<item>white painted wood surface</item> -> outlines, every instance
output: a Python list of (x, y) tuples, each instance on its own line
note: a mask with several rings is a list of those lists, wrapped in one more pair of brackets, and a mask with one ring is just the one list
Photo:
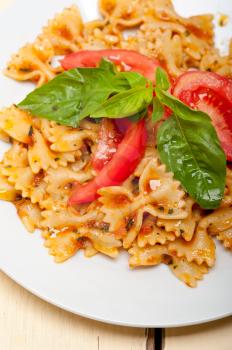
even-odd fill
[(146, 337), (144, 329), (128, 328), (108, 325), (85, 319), (64, 311), (49, 304), (32, 295), (14, 282), (0, 271), (0, 349), (3, 350), (106, 350), (146, 350)]
[(200, 325), (175, 329), (166, 329), (165, 343), (164, 350), (232, 350), (232, 317), (230, 317), (222, 320)]

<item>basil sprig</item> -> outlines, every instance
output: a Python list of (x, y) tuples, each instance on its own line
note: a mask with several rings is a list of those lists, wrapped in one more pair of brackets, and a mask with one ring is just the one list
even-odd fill
[(157, 143), (161, 160), (180, 182), (185, 189), (196, 201), (203, 209), (213, 209), (218, 208), (223, 197), (225, 187), (226, 167), (226, 158), (221, 146), (215, 130), (212, 124), (210, 117), (205, 113), (191, 109), (166, 91), (169, 87), (167, 83), (167, 76), (165, 72), (158, 68), (158, 77), (155, 90), (157, 99), (164, 105), (168, 107), (173, 111), (173, 115), (168, 119), (164, 121), (158, 131)]
[[(78, 68), (63, 72), (55, 78), (46, 84), (30, 93), (23, 101), (18, 104), (19, 108), (29, 111), (32, 115), (56, 121), (57, 123), (74, 127), (78, 126), (79, 121), (88, 116), (95, 118), (106, 117), (122, 118), (124, 116), (131, 116), (140, 112), (150, 104), (152, 100), (152, 88), (146, 89), (148, 83), (146, 78), (135, 72), (117, 72), (114, 64), (106, 60), (102, 60), (98, 68)], [(116, 108), (115, 104), (120, 104), (120, 108)], [(100, 114), (103, 108), (105, 112), (101, 116)], [(124, 102), (126, 103), (127, 109), (124, 108)]]
[[(27, 110), (33, 115), (56, 121), (57, 123), (74, 127), (78, 126), (79, 121), (87, 117), (96, 119), (103, 118), (116, 118), (129, 117), (131, 121), (136, 121), (147, 115), (148, 107), (153, 104), (152, 121), (157, 122), (163, 120), (165, 106), (172, 110), (173, 114), (167, 120), (163, 121), (158, 131), (157, 140), (157, 145), (161, 160), (180, 182), (186, 191), (204, 209), (214, 209), (219, 206), (224, 193), (226, 172), (226, 158), (219, 141), (215, 130), (208, 115), (200, 111), (193, 110), (173, 96), (168, 92), (170, 85), (167, 74), (159, 67), (156, 71), (156, 86), (153, 91), (153, 83), (137, 72), (118, 72), (116, 66), (110, 61), (103, 59), (98, 68), (77, 68), (62, 73), (46, 84), (30, 93), (23, 101), (19, 103), (18, 107)], [(154, 90), (156, 95), (153, 99)]]

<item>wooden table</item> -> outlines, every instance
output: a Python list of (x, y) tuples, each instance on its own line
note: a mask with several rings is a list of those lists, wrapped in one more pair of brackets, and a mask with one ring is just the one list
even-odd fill
[(113, 326), (85, 319), (64, 311), (41, 300), (28, 292), (11, 280), (4, 274), (0, 271), (0, 350), (162, 350), (232, 350), (232, 317), (224, 320), (204, 325), (174, 329), (169, 329), (165, 330), (162, 344), (161, 330), (151, 330)]

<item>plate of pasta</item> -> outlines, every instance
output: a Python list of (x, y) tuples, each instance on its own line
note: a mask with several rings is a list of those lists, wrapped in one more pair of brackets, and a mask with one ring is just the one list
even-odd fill
[(1, 39), (0, 75), (0, 214), (1, 222), (0, 245), (0, 268), (21, 285), (43, 299), (73, 313), (101, 321), (128, 326), (149, 327), (170, 327), (194, 324), (221, 318), (232, 314), (232, 255), (232, 42), (231, 38), (232, 20), (228, 15), (232, 13), (231, 0), (189, 1), (187, 6), (180, 0), (136, 0), (132, 2), (123, 0), (68, 0), (31, 2), (27, 0), (11, 0), (0, 5), (0, 33), (5, 36)]

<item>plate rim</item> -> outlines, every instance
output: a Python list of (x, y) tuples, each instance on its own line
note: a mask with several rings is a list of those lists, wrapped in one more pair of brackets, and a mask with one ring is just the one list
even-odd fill
[(85, 313), (79, 312), (64, 304), (60, 302), (56, 301), (32, 288), (27, 286), (22, 282), (17, 279), (14, 274), (8, 271), (7, 268), (2, 268), (0, 265), (0, 271), (1, 271), (18, 285), (23, 288), (30, 293), (43, 301), (48, 303), (65, 311), (84, 318), (103, 323), (120, 326), (131, 328), (175, 328), (192, 326), (211, 322), (226, 318), (232, 316), (232, 312), (218, 314), (217, 316), (213, 317), (204, 317), (197, 320), (186, 322), (169, 323), (165, 324), (160, 322), (158, 325), (154, 324), (134, 323), (109, 319), (106, 317), (97, 317), (89, 313)]

